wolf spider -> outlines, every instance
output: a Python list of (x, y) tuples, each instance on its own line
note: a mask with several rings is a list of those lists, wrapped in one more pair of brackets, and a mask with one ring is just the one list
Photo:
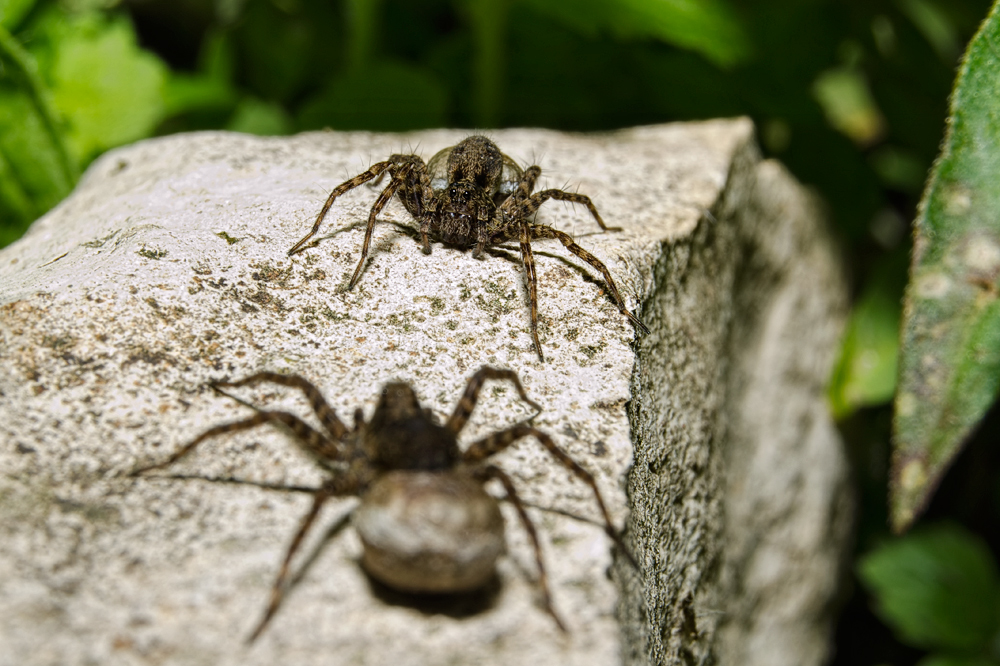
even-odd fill
[(504, 489), (533, 545), (543, 605), (561, 630), (567, 630), (553, 607), (537, 532), (509, 476), (487, 460), (524, 437), (535, 437), (562, 466), (591, 487), (603, 518), (605, 531), (634, 564), (634, 559), (623, 546), (592, 475), (555, 444), (549, 435), (524, 422), (493, 433), (460, 450), (456, 439), (472, 413), (484, 383), (490, 379), (511, 381), (522, 399), (539, 412), (542, 408), (528, 397), (515, 371), (484, 366), (469, 379), (464, 394), (443, 426), (431, 410), (421, 407), (412, 386), (401, 382), (386, 384), (371, 419), (365, 423), (361, 409), (355, 410), (353, 428), (343, 424), (315, 386), (300, 376), (260, 372), (239, 381), (212, 383), (216, 391), (268, 382), (301, 390), (322, 426), (320, 431), (289, 412), (256, 409), (254, 416), (208, 429), (161, 462), (135, 469), (132, 476), (167, 467), (191, 453), (202, 441), (222, 434), (249, 430), (265, 423), (277, 423), (290, 429), (297, 445), (329, 475), (321, 486), (312, 490), (313, 502), (290, 543), (272, 587), (266, 611), (247, 641), (252, 642), (261, 634), (279, 608), (285, 593), (292, 559), (325, 502), (332, 497), (359, 496), (361, 500), (351, 519), (363, 543), (362, 565), (372, 578), (399, 591), (421, 593), (453, 593), (482, 589), (495, 575), (495, 562), (504, 549), (504, 526), (497, 500), (483, 489), (486, 482), (495, 478)]
[(514, 240), (519, 241), (529, 294), (532, 339), (540, 359), (544, 359), (538, 335), (536, 270), (531, 245), (532, 240), (557, 239), (569, 250), (601, 273), (618, 308), (641, 332), (648, 333), (647, 327), (628, 310), (611, 274), (603, 262), (575, 243), (569, 234), (529, 220), (544, 202), (553, 199), (585, 205), (603, 231), (617, 231), (618, 227), (607, 227), (588, 196), (557, 189), (549, 189), (531, 194), (541, 173), (540, 166), (530, 166), (524, 171), (493, 142), (485, 136), (475, 135), (435, 154), (427, 164), (415, 154), (395, 154), (334, 188), (328, 197), (311, 230), (287, 252), (289, 256), (299, 253), (316, 233), (336, 198), (373, 179), (377, 182), (388, 172), (390, 180), (371, 208), (360, 259), (348, 286), (352, 289), (358, 280), (366, 260), (377, 216), (395, 195), (418, 223), (424, 254), (431, 254), (430, 236), (465, 249), (473, 246), (473, 258), (480, 258), (487, 247)]

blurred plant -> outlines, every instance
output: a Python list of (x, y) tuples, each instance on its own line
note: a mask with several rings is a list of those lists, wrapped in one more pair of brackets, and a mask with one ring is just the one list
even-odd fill
[[(0, 0), (0, 245), (15, 239), (29, 222), (65, 196), (88, 161), (110, 147), (152, 135), (184, 130), (223, 128), (268, 135), (321, 127), (398, 131), (437, 126), (543, 125), (571, 130), (595, 130), (675, 119), (750, 114), (758, 121), (764, 146), (826, 195), (842, 238), (850, 245), (861, 290), (829, 392), (836, 412), (843, 419), (860, 406), (884, 404), (895, 390), (896, 325), (904, 273), (905, 221), (913, 216), (924, 175), (935, 153), (955, 56), (986, 5), (984, 0), (944, 4), (934, 0), (833, 1), (761, 0), (738, 8), (728, 0), (693, 3), (652, 0), (430, 0), (418, 5), (397, 0), (125, 0)], [(936, 443), (923, 473), (904, 477), (930, 488), (958, 445)], [(955, 436), (960, 438), (995, 393), (985, 389)], [(979, 368), (960, 361), (970, 353), (969, 342), (935, 367)], [(949, 424), (957, 404), (943, 404), (938, 421)], [(951, 331), (970, 330), (957, 310)], [(985, 338), (974, 343), (980, 358), (991, 348)], [(162, 58), (139, 44), (159, 45)], [(988, 275), (969, 294), (991, 283)], [(927, 223), (939, 235), (948, 228)]]
[(957, 526), (939, 525), (920, 529), (909, 535), (883, 544), (860, 560), (857, 573), (873, 598), (877, 613), (894, 631), (903, 643), (931, 651), (931, 655), (920, 661), (918, 666), (997, 666), (1000, 662), (1000, 581), (993, 556), (981, 540)]
[[(851, 246), (861, 290), (829, 392), (837, 414), (842, 419), (860, 406), (884, 404), (895, 390), (896, 330), (904, 271), (905, 220), (912, 217), (923, 177), (935, 154), (953, 63), (962, 39), (985, 9), (985, 0), (940, 4), (935, 0), (832, 1), (762, 0), (738, 8), (728, 0), (692, 3), (657, 0), (430, 0), (419, 5), (396, 0), (125, 0), (0, 0), (0, 244), (14, 240), (31, 220), (65, 196), (88, 161), (110, 147), (152, 135), (184, 130), (222, 128), (270, 135), (323, 127), (398, 131), (436, 126), (542, 125), (571, 130), (594, 130), (675, 119), (751, 113), (762, 129), (763, 145), (826, 195), (843, 239)], [(958, 445), (936, 445), (926, 473), (906, 476), (929, 487)], [(947, 369), (969, 355), (970, 342), (937, 365)], [(980, 358), (991, 348), (985, 338), (975, 343)], [(980, 411), (994, 393), (976, 393)], [(952, 331), (967, 330), (956, 310)], [(160, 45), (161, 57), (139, 44)], [(938, 420), (950, 423), (951, 404)]]
[(852, 310), (841, 343), (841, 352), (830, 381), (829, 395), (834, 417), (842, 420), (859, 407), (885, 404), (893, 397), (896, 385), (899, 329), (901, 313), (900, 300), (904, 289), (908, 256), (905, 246), (882, 257), (871, 271), (870, 276)]
[[(917, 514), (1000, 385), (1000, 270), (996, 178), (1000, 162), (995, 97), (1000, 49), (995, 10), (967, 54), (954, 95), (948, 139), (917, 217), (921, 187), (937, 153), (957, 57), (990, 5), (989, 0), (504, 0), (22, 0), (0, 0), (0, 247), (18, 238), (30, 222), (64, 198), (90, 160), (115, 145), (170, 132), (211, 129), (278, 135), (308, 129), (403, 131), (431, 127), (543, 126), (572, 131), (594, 131), (675, 120), (748, 115), (758, 124), (763, 148), (824, 196), (854, 272), (857, 297), (829, 389), (830, 401), (844, 428), (888, 420), (888, 403), (896, 392), (894, 523), (903, 527)], [(901, 308), (908, 252), (908, 221), (918, 217), (912, 281)], [(881, 430), (870, 428), (859, 440), (886, 439)], [(901, 317), (907, 323), (900, 357), (898, 333)]]
[[(0, 243), (10, 242), (29, 221), (62, 197), (96, 151), (143, 136), (193, 129), (225, 128), (268, 134), (322, 128), (400, 131), (435, 126), (541, 125), (571, 130), (596, 130), (677, 119), (749, 114), (758, 119), (765, 147), (779, 155), (805, 181), (819, 186), (831, 203), (841, 231), (851, 243), (869, 244), (869, 221), (888, 205), (909, 218), (922, 177), (935, 151), (956, 44), (982, 14), (985, 0), (968, 0), (937, 9), (936, 0), (817, 1), (781, 0), (682, 2), (659, 0), (430, 0), (418, 4), (393, 0), (123, 0), (0, 0), (6, 47), (0, 55), (0, 107), (35, 101), (32, 115), (9, 111), (2, 131), (20, 136), (20, 145), (3, 150), (4, 166), (0, 174)], [(88, 49), (92, 71), (104, 71), (120, 90), (74, 90), (65, 79), (69, 48)], [(45, 129), (44, 104), (51, 106), (47, 133), (30, 132), (26, 125)], [(121, 88), (140, 94), (132, 104), (121, 104)], [(35, 71), (39, 84), (32, 87), (18, 70)], [(158, 50), (170, 67), (135, 43)], [(58, 170), (60, 144), (69, 158)], [(108, 122), (114, 107), (124, 120)], [(86, 25), (89, 38), (74, 37)]]
[(203, 105), (212, 95), (180, 95), (185, 78), (196, 84), (197, 78), (173, 75), (160, 58), (138, 46), (132, 24), (125, 15), (106, 12), (100, 2), (77, 2), (71, 7), (32, 0), (0, 1), (0, 207), (0, 245), (13, 241), (33, 219), (62, 199), (70, 191), (83, 166), (106, 149), (150, 136), (168, 115)]
[(923, 198), (916, 221), (910, 281), (906, 291), (900, 362), (900, 384), (895, 400), (893, 465), (890, 478), (892, 526), (897, 532), (907, 528), (923, 508), (949, 465), (995, 400), (1000, 384), (1000, 220), (996, 217), (1000, 206), (1000, 130), (996, 92), (1000, 86), (1000, 2), (996, 3), (969, 47), (955, 83), (946, 138)]

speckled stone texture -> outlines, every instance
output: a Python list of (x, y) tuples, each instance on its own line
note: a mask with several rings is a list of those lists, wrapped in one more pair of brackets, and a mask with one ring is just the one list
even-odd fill
[[(760, 160), (748, 120), (634, 128), (607, 134), (571, 135), (539, 130), (501, 130), (491, 135), (514, 160), (543, 166), (542, 187), (568, 187), (591, 196), (608, 224), (624, 230), (601, 234), (584, 208), (550, 201), (537, 220), (568, 232), (608, 265), (624, 295), (652, 332), (639, 336), (607, 297), (601, 278), (554, 240), (534, 243), (538, 271), (540, 332), (547, 359), (541, 363), (531, 347), (526, 289), (516, 245), (489, 252), (483, 260), (437, 242), (425, 257), (404, 208), (393, 201), (376, 228), (370, 259), (355, 289), (346, 292), (376, 190), (364, 186), (336, 202), (314, 246), (290, 259), (285, 252), (307, 231), (330, 188), (393, 152), (416, 150), (426, 158), (467, 135), (457, 130), (391, 135), (325, 132), (274, 139), (212, 132), (168, 137), (113, 151), (94, 163), (74, 193), (0, 257), (0, 665), (153, 664), (694, 664), (821, 664), (827, 652), (831, 613), (850, 516), (844, 455), (822, 401), (824, 385), (846, 305), (843, 279), (816, 205), (778, 164)], [(371, 583), (359, 567), (360, 543), (350, 526), (333, 533), (358, 501), (330, 501), (295, 564), (296, 581), (274, 621), (253, 647), (243, 643), (262, 613), (281, 558), (311, 500), (305, 493), (211, 481), (127, 476), (132, 468), (161, 459), (211, 425), (246, 417), (251, 410), (210, 391), (205, 382), (268, 370), (300, 373), (318, 385), (345, 421), (360, 406), (370, 415), (381, 385), (392, 378), (412, 382), (425, 404), (443, 417), (451, 411), (470, 375), (483, 364), (514, 368), (544, 411), (533, 421), (594, 474), (641, 567), (635, 572), (594, 522), (599, 515), (589, 490), (529, 439), (495, 458), (514, 479), (540, 532), (555, 604), (571, 631), (562, 635), (540, 605), (532, 550), (511, 506), (504, 504), (508, 546), (494, 585), (481, 595), (455, 600), (405, 599)], [(280, 429), (266, 427), (209, 441), (166, 473), (245, 479), (260, 484), (315, 486), (323, 476)], [(532, 415), (509, 385), (490, 383), (461, 441), (465, 443)], [(309, 415), (305, 400), (281, 386), (238, 390), (257, 405)]]

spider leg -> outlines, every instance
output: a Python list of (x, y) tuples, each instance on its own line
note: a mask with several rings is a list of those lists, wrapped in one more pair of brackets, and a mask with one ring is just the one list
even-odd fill
[(429, 231), (435, 216), (428, 214), (421, 217), (419, 231), (421, 236), (422, 250), (424, 254), (428, 255), (432, 253), (431, 243), (429, 237)]
[(531, 236), (531, 231), (527, 222), (523, 219), (521, 223), (520, 244), (521, 254), (527, 280), (530, 310), (531, 332), (534, 344), (540, 360), (545, 361), (538, 335), (537, 294), (537, 280), (534, 259), (530, 244)]
[[(605, 504), (593, 476), (570, 456), (557, 446), (549, 435), (532, 426), (524, 424), (517, 424), (509, 428), (492, 434), (471, 444), (463, 454), (463, 461), (467, 463), (478, 463), (503, 450), (524, 437), (533, 436), (566, 468), (591, 488), (604, 520), (606, 532), (617, 545), (622, 543), (613, 525)], [(628, 551), (623, 550), (634, 565), (634, 559)]]
[(347, 432), (347, 428), (328, 404), (318, 389), (309, 381), (299, 375), (287, 375), (270, 372), (259, 372), (243, 379), (231, 382), (212, 382), (212, 388), (225, 387), (236, 388), (265, 382), (269, 382), (292, 388), (299, 388), (309, 401), (314, 412), (329, 434), (335, 439), (339, 439)]
[(493, 478), (498, 480), (504, 487), (507, 497), (518, 513), (520, 520), (532, 543), (538, 572), (538, 582), (542, 593), (545, 610), (551, 615), (559, 629), (564, 633), (568, 633), (566, 626), (556, 612), (552, 603), (552, 597), (548, 582), (537, 531), (522, 502), (510, 477), (498, 467), (491, 465), (486, 465), (479, 470), (477, 475), (486, 480)]
[(323, 220), (337, 197), (375, 178), (380, 178), (382, 174), (397, 163), (392, 160), (377, 163), (364, 172), (344, 182), (333, 189), (317, 217), (311, 230), (287, 252), (288, 256), (294, 255), (303, 249), (305, 245), (318, 231)]
[(536, 165), (526, 169), (518, 185), (517, 190), (510, 195), (500, 206), (508, 211), (512, 211), (516, 206), (520, 205), (529, 198), (533, 190), (537, 180), (541, 174), (541, 168)]
[(492, 214), (485, 219), (481, 219), (482, 208), (477, 206), (475, 213), (475, 217), (477, 224), (477, 242), (472, 254), (473, 258), (480, 259), (489, 240), (490, 235), (489, 231), (491, 226), (492, 218), (499, 214), (494, 207)]
[(401, 176), (402, 184), (398, 195), (399, 199), (411, 216), (418, 220), (422, 219), (430, 209), (435, 199), (426, 165), (420, 157), (415, 155), (394, 155), (389, 159), (398, 160), (398, 165), (403, 172)]
[(611, 293), (613, 299), (621, 312), (638, 328), (644, 333), (648, 334), (649, 330), (642, 321), (641, 321), (628, 310), (622, 297), (609, 271), (603, 262), (577, 244), (572, 237), (563, 232), (544, 225), (532, 225), (530, 231), (532, 239), (557, 239), (571, 252), (588, 263), (601, 273)]
[(349, 284), (348, 289), (352, 289), (359, 277), (367, 257), (372, 236), (377, 216), (387, 204), (404, 183), (410, 169), (410, 165), (404, 165), (395, 172), (392, 179), (373, 204), (369, 217), (360, 260)]
[[(319, 488), (314, 490), (313, 503), (309, 511), (302, 519), (298, 530), (290, 543), (278, 574), (272, 586), (269, 603), (261, 620), (247, 640), (247, 644), (253, 643), (260, 635), (276, 613), (282, 602), (288, 587), (287, 583), (292, 559), (300, 547), (306, 534), (309, 530), (317, 517), (323, 504), (330, 498), (358, 494), (360, 488), (365, 483), (354, 475), (330, 478)], [(332, 529), (334, 533), (347, 524), (346, 519)]]
[(540, 413), (542, 410), (541, 406), (528, 397), (515, 371), (484, 366), (473, 375), (468, 382), (464, 393), (445, 426), (449, 430), (456, 435), (462, 430), (475, 407), (481, 390), (485, 382), (490, 379), (509, 380), (513, 383), (521, 398)]
[(324, 502), (335, 494), (330, 488), (323, 486), (315, 492), (313, 503), (309, 511), (302, 520), (299, 528), (290, 544), (278, 574), (272, 587), (269, 602), (263, 617), (255, 629), (247, 639), (247, 644), (253, 643), (263, 631), (277, 611), (283, 599), (285, 590), (285, 583), (289, 573), (291, 560), (301, 544), (305, 535), (317, 517)]
[(557, 189), (550, 189), (536, 193), (519, 204), (520, 214), (523, 218), (528, 218), (536, 212), (542, 204), (551, 199), (581, 204), (586, 206), (603, 231), (621, 231), (620, 227), (607, 227), (603, 220), (589, 197), (585, 195)]
[(184, 446), (162, 462), (133, 470), (129, 475), (136, 476), (152, 470), (168, 467), (187, 455), (205, 440), (222, 434), (250, 430), (262, 424), (274, 422), (282, 423), (290, 429), (306, 452), (319, 459), (328, 460), (341, 458), (339, 447), (298, 417), (287, 412), (262, 410), (247, 419), (217, 426), (206, 431)]

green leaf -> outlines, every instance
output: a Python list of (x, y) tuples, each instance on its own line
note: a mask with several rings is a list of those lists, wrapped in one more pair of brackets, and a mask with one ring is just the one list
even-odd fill
[(607, 31), (621, 39), (655, 38), (699, 53), (720, 66), (732, 66), (746, 59), (750, 53), (750, 42), (732, 7), (726, 0), (520, 0), (523, 4), (584, 34), (592, 36)]
[(1000, 126), (996, 94), (1000, 86), (1000, 6), (998, 2), (970, 44), (957, 77), (943, 150), (934, 168), (917, 216), (911, 272), (905, 300), (899, 387), (895, 403), (894, 450), (890, 490), (892, 524), (897, 531), (905, 529), (925, 505), (948, 465), (961, 449), (966, 438), (997, 397), (1000, 380), (1000, 219), (997, 215), (1000, 206)]
[(891, 399), (896, 387), (899, 323), (901, 315), (900, 301), (905, 280), (905, 254), (898, 253), (888, 257), (877, 267), (853, 309), (842, 342), (840, 356), (832, 376), (829, 394), (834, 416), (839, 420), (849, 415), (858, 407), (881, 404)]
[(107, 21), (88, 17), (83, 19), (66, 18), (54, 47), (48, 75), (55, 105), (67, 123), (70, 145), (81, 161), (85, 162), (103, 150), (149, 136), (164, 116), (164, 85), (169, 71), (158, 57), (139, 48), (132, 25), (122, 17)]
[(896, 632), (901, 641), (914, 646), (929, 649), (943, 649), (972, 653), (986, 650), (1000, 623), (1000, 587), (995, 564), (987, 547), (975, 536), (956, 526), (936, 526), (890, 541), (861, 559), (858, 574), (874, 597), (877, 614)]

